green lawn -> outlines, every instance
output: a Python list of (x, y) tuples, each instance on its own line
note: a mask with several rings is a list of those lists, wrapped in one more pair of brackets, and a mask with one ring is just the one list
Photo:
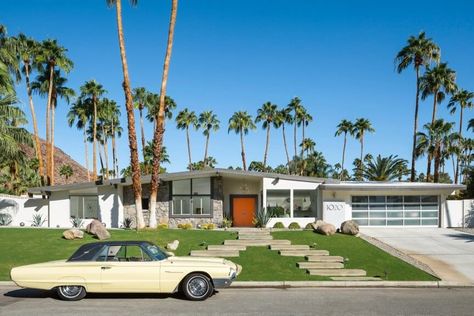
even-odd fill
[[(436, 278), (386, 253), (358, 238), (338, 234), (330, 237), (322, 236), (309, 231), (285, 231), (272, 233), (275, 239), (289, 239), (294, 244), (305, 244), (312, 245), (316, 243), (316, 249), (324, 249), (329, 250), (331, 255), (339, 255), (349, 259), (346, 263), (346, 268), (361, 268), (366, 270), (369, 276), (380, 276), (389, 280), (437, 280)], [(0, 280), (9, 280), (9, 271), (14, 266), (67, 258), (79, 245), (97, 240), (86, 234), (84, 239), (69, 241), (62, 238), (63, 230), (57, 229), (5, 228), (0, 230)], [(228, 258), (243, 266), (243, 272), (237, 279), (243, 281), (253, 280), (257, 281), (308, 280), (327, 280), (327, 278), (310, 276), (303, 270), (297, 268), (296, 263), (305, 259), (300, 257), (281, 257), (276, 251), (272, 251), (263, 247), (249, 247), (237, 258)], [(180, 240), (180, 245), (175, 255), (187, 255), (193, 249), (204, 249), (207, 244), (222, 244), (225, 239), (235, 239), (238, 235), (233, 232), (217, 231), (164, 229), (160, 230), (139, 232), (120, 230), (111, 230), (112, 240), (147, 240), (163, 247), (169, 242), (175, 239)]]

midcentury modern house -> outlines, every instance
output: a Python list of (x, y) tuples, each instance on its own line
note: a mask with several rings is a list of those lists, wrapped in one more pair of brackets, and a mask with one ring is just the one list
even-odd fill
[[(272, 212), (273, 216), (266, 226), (271, 227), (277, 222), (282, 222), (286, 227), (292, 222), (298, 222), (301, 227), (319, 218), (338, 226), (345, 220), (353, 219), (363, 226), (419, 226), (442, 227), (455, 226), (445, 198), (456, 190), (463, 189), (464, 185), (397, 182), (342, 182), (338, 180), (224, 169), (212, 169), (211, 170), (169, 173), (162, 174), (157, 206), (157, 221), (174, 227), (181, 223), (192, 223), (194, 227), (198, 225), (211, 222), (220, 225), (225, 217), (232, 220), (234, 226), (253, 226), (252, 221), (257, 211)], [(44, 226), (55, 227), (71, 227), (71, 218), (83, 218), (85, 223), (94, 218), (101, 220), (107, 227), (121, 227), (125, 218), (135, 219), (135, 207), (130, 178), (121, 178), (106, 181), (33, 188), (29, 190), (31, 198), (24, 203), (30, 204), (35, 212), (42, 212), (47, 220)], [(142, 178), (143, 188), (143, 207), (147, 208), (149, 202), (150, 176)], [(12, 224), (30, 226), (31, 215), (17, 216)], [(148, 209), (144, 211), (145, 220), (149, 217)]]

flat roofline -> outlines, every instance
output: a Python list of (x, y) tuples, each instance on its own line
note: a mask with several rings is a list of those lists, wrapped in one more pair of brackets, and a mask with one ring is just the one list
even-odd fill
[(356, 191), (369, 191), (373, 190), (375, 191), (392, 189), (390, 190), (399, 190), (403, 191), (407, 190), (428, 191), (449, 191), (462, 190), (467, 189), (465, 185), (456, 184), (434, 183), (406, 182), (354, 182), (346, 181), (338, 184), (323, 184), (319, 187), (323, 190), (344, 191), (358, 190)]

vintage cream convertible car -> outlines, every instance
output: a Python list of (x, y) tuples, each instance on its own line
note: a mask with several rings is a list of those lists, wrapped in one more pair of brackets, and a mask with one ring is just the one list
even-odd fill
[(96, 293), (172, 293), (182, 291), (189, 300), (203, 300), (214, 293), (214, 289), (229, 286), (241, 270), (241, 266), (227, 260), (218, 258), (177, 257), (171, 255), (150, 242), (142, 241), (112, 241), (110, 242), (96, 242), (83, 245), (67, 260), (61, 260), (16, 267), (11, 270), (11, 278), (19, 287), (51, 290), (55, 289), (62, 300), (79, 300), (85, 297), (87, 292)]

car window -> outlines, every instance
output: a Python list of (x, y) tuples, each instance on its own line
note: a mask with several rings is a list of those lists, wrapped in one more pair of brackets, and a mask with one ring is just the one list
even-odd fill
[[(108, 247), (106, 258), (107, 261), (131, 262), (136, 262), (153, 261), (150, 257), (146, 252), (142, 251), (141, 247), (137, 245), (123, 245), (121, 246), (112, 246)], [(99, 258), (103, 258), (100, 255)]]
[(169, 255), (168, 255), (158, 247), (156, 245), (150, 244), (145, 244), (144, 246), (149, 254), (156, 260), (161, 260), (165, 259), (169, 257)]

